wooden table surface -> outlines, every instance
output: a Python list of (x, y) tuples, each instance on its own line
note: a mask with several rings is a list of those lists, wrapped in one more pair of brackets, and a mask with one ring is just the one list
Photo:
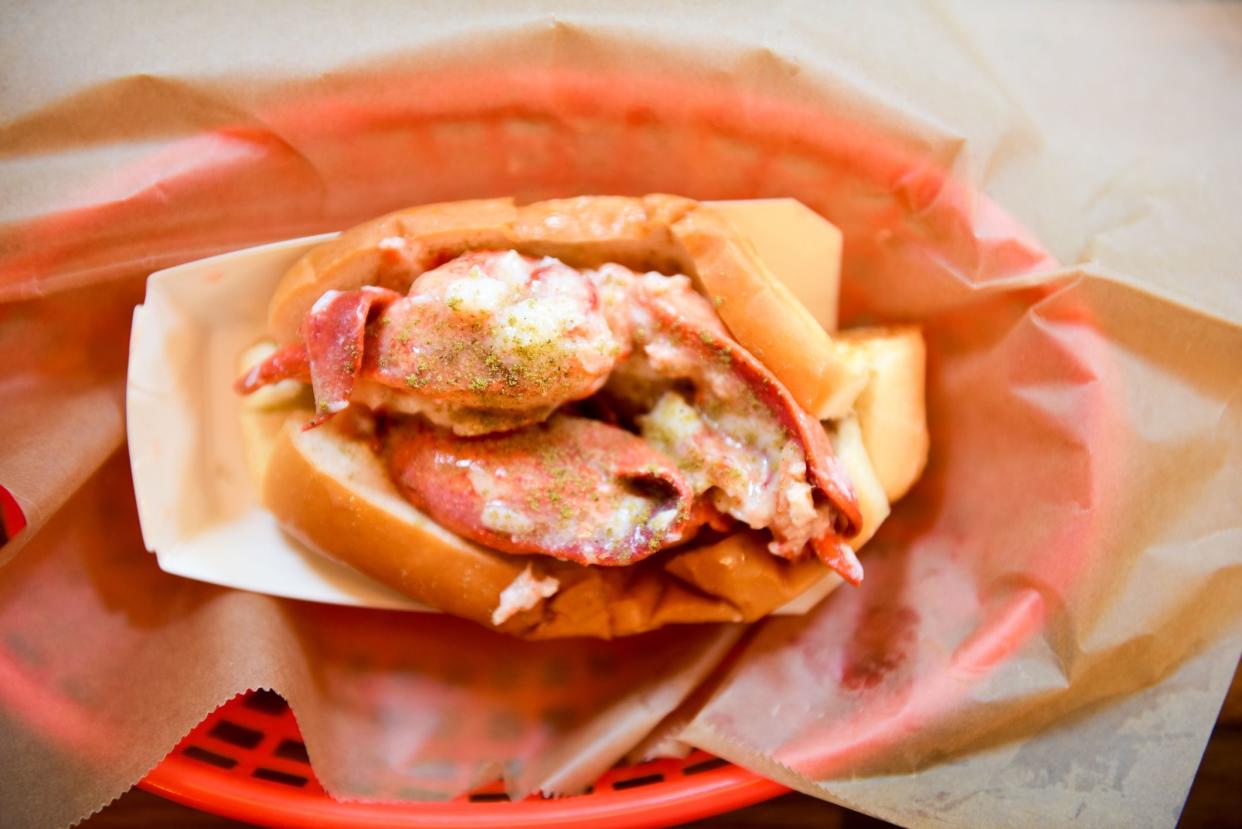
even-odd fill
[[(1185, 829), (1223, 829), (1242, 826), (1242, 669), (1235, 673), (1232, 686), (1197, 774), (1179, 825)], [(887, 823), (799, 794), (789, 794), (767, 802), (691, 824), (696, 829), (783, 827), (817, 827), (821, 829), (856, 829), (891, 826)], [(235, 829), (246, 825), (187, 809), (140, 790), (131, 790), (112, 805), (81, 825), (82, 829), (134, 829), (150, 827), (183, 827), (187, 829)]]

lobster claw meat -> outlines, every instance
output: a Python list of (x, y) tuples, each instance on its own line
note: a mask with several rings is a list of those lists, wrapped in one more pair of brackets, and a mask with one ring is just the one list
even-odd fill
[(316, 302), (302, 326), (302, 334), (308, 359), (309, 371), (316, 404), (316, 413), (308, 428), (317, 425), (347, 407), (363, 370), (367, 323), (372, 312), (381, 310), (400, 299), (400, 295), (387, 289), (368, 286), (358, 290), (345, 292), (328, 291)]
[(695, 494), (676, 465), (637, 436), (598, 421), (558, 414), (540, 424), (505, 433), (463, 438), (414, 418), (392, 424), (383, 437), (383, 449), (391, 474), (406, 498), (445, 528), (491, 548), (512, 553), (539, 553), (582, 564), (616, 566), (632, 564), (686, 538), (712, 517), (695, 508)]
[(301, 324), (302, 343), (277, 352), (238, 381), (235, 388), (243, 394), (285, 378), (312, 379), (316, 402), (314, 427), (356, 400), (374, 408), (421, 415), (460, 434), (478, 434), (515, 428), (543, 421), (561, 405), (590, 396), (604, 384), (616, 360), (627, 354), (626, 338), (615, 333), (600, 308), (594, 284), (588, 276), (553, 259), (538, 260), (512, 252), (470, 252), (417, 276), (407, 296), (372, 286), (346, 292), (326, 291)]
[(309, 359), (305, 345), (300, 342), (277, 350), (262, 361), (254, 365), (234, 382), (234, 390), (239, 394), (248, 395), (268, 385), (291, 379), (303, 382), (310, 382), (310, 370)]
[(326, 291), (315, 304), (301, 326), (303, 342), (280, 349), (252, 368), (234, 384), (239, 393), (248, 394), (266, 385), (287, 379), (311, 381), (316, 403), (315, 415), (306, 428), (315, 427), (347, 407), (362, 373), (367, 342), (368, 321), (374, 311), (379, 311), (400, 299), (400, 295), (390, 290), (369, 286), (353, 291)]

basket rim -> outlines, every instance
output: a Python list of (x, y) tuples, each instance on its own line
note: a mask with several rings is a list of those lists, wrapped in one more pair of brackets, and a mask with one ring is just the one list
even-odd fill
[(262, 786), (247, 778), (238, 778), (170, 755), (137, 784), (144, 790), (189, 807), (262, 826), (285, 827), (293, 822), (331, 829), (351, 827), (419, 827), (423, 829), (457, 829), (487, 826), (529, 827), (590, 825), (597, 827), (650, 827), (671, 825), (747, 806), (789, 792), (787, 787), (732, 763), (702, 773), (625, 791), (603, 791), (574, 797), (490, 803), (341, 801), (302, 790)]
[[(392, 802), (340, 801), (316, 793), (261, 785), (252, 780), (224, 774), (173, 754), (167, 757), (137, 783), (142, 789), (192, 808), (262, 826), (377, 827), (451, 827), (512, 826), (517, 827), (591, 825), (599, 827), (635, 827), (668, 825), (751, 805), (789, 791), (788, 787), (732, 763), (689, 777), (681, 777), (626, 791), (602, 791), (572, 798), (489, 803), (433, 802)], [(1025, 228), (981, 194), (975, 209), (1006, 230), (1027, 237)], [(1004, 643), (1014, 648), (1032, 630), (1019, 630)], [(959, 186), (946, 171), (938, 171), (943, 186)]]

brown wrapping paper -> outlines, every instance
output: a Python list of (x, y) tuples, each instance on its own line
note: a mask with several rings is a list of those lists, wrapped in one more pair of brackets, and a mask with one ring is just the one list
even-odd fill
[[(866, 584), (812, 611), (811, 620), (771, 620), (749, 643), (718, 693), (704, 705), (679, 739), (720, 752), (741, 752), (785, 782), (883, 815), (919, 813), (956, 825), (984, 825), (990, 814), (975, 799), (1004, 803), (1005, 813), (1058, 822), (1111, 823), (1119, 808), (1144, 810), (1151, 825), (1173, 823), (1195, 764), (1168, 770), (1166, 751), (1204, 736), (1185, 734), (1185, 720), (1207, 689), (1188, 682), (1182, 708), (1152, 710), (1151, 696), (1127, 699), (1214, 645), (1209, 630), (1231, 630), (1242, 602), (1242, 585), (1237, 581), (1240, 403), (1237, 367), (1223, 355), (1242, 353), (1242, 332), (1219, 321), (1188, 313), (1166, 319), (1159, 300), (1103, 280), (1075, 275), (1041, 298), (1022, 285), (965, 293), (966, 308), (926, 319), (930, 353), (939, 354), (929, 398), (933, 445), (940, 448), (922, 481), (869, 547)], [(1217, 676), (1197, 674), (1223, 694), (1236, 656), (1237, 636), (1219, 643)], [(1094, 711), (1111, 726), (1082, 724), (1081, 743), (1064, 729)], [(1160, 363), (1177, 352), (1188, 370), (1174, 380)], [(1151, 393), (1161, 405), (1139, 404), (1135, 388)], [(752, 712), (766, 703), (772, 718), (760, 720)], [(1150, 635), (1134, 635), (1140, 619)]]
[(326, 784), (357, 799), (443, 799), (504, 774), (514, 791), (576, 789), (599, 775), (667, 713), (718, 663), (742, 631), (742, 626), (690, 626), (583, 647), (581, 642), (523, 643), (452, 617), (321, 605), (220, 588), (164, 574), (140, 548), (124, 456), (119, 452), (40, 533), (24, 536), (0, 586), (0, 627), (7, 637), (0, 667), (0, 727), (14, 759), (2, 791), (7, 825), (65, 823), (117, 796), (117, 782), (141, 777), (203, 714), (244, 688), (274, 686), (294, 705), (316, 772)]
[[(161, 574), (140, 548), (120, 456), (90, 477), (120, 443), (123, 335), (141, 276), (159, 267), (252, 243), (334, 229), (403, 204), (475, 196), (672, 191), (698, 198), (795, 196), (844, 231), (842, 323), (919, 320), (928, 325), (933, 449), (928, 475), (870, 544), (864, 588), (837, 592), (807, 617), (765, 622), (712, 689), (669, 718), (683, 739), (805, 790), (906, 825), (1007, 825), (1076, 820), (1092, 825), (1172, 825), (1239, 654), (1239, 459), (1240, 242), (1230, 208), (1242, 166), (1229, 141), (1238, 122), (1238, 10), (1224, 5), (1093, 7), (1053, 16), (1037, 7), (892, 4), (866, 11), (809, 4), (740, 11), (726, 4), (665, 4), (656, 15), (615, 3), (551, 14), (483, 4), (444, 12), (378, 3), (366, 13), (326, 6), (214, 4), (209, 11), (125, 3), (8, 13), (1, 49), (9, 82), (0, 87), (0, 290), (6, 404), (0, 475), (33, 521), (29, 533), (4, 549), (0, 803), (11, 826), (64, 825), (105, 804), (150, 767), (209, 709), (245, 687), (271, 686), (290, 697), (322, 783), (338, 797), (421, 798), (449, 795), (508, 766), (510, 790), (573, 790), (639, 742), (719, 662), (737, 628), (688, 628), (577, 650), (568, 642), (515, 645), (457, 621), (305, 604), (215, 588)], [(445, 627), (468, 648), (409, 647)], [(1214, 319), (1134, 286), (1163, 291), (1222, 315)], [(1036, 237), (1061, 261), (1082, 266), (1057, 272)], [(1007, 222), (1002, 203), (1031, 233)]]

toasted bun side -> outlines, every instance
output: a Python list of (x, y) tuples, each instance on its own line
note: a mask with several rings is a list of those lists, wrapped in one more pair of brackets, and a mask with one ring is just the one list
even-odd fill
[[(309, 431), (299, 428), (303, 419), (294, 414), (277, 434), (265, 474), (262, 493), (263, 503), (286, 529), (308, 545), (359, 570), (425, 604), (488, 625), (502, 593), (530, 563), (538, 576), (546, 575), (541, 562), (484, 550), (446, 531), (410, 505), (396, 490), (381, 460), (366, 442), (349, 436), (333, 422)], [(514, 615), (501, 629), (522, 629), (538, 608)]]
[(544, 604), (540, 618), (516, 634), (529, 639), (547, 639), (586, 636), (605, 639), (637, 634), (672, 624), (742, 621), (742, 615), (729, 603), (680, 581), (662, 570), (654, 558), (624, 569), (562, 565), (556, 573), (562, 584), (559, 592)]
[(762, 261), (779, 281), (786, 286), (827, 332), (836, 332), (843, 236), (840, 230), (798, 200), (791, 198), (771, 198), (759, 200), (708, 201), (705, 206), (727, 219), (737, 233), (751, 243)]
[(867, 454), (890, 502), (894, 502), (903, 496), (920, 476), (927, 462), (930, 442), (926, 416), (925, 389), (926, 351), (921, 331), (916, 325), (896, 327), (855, 329), (840, 332), (835, 343), (847, 360), (865, 369), (869, 380), (854, 405)]
[(858, 499), (862, 520), (859, 532), (847, 541), (857, 550), (871, 538), (891, 512), (890, 503), (864, 443), (862, 433), (857, 416), (851, 415), (837, 422), (832, 430), (831, 438), (834, 451), (845, 467)]
[(538, 202), (519, 207), (511, 230), (513, 246), (525, 254), (553, 256), (574, 267), (596, 267), (608, 262), (620, 263), (640, 272), (655, 270), (666, 273), (686, 272), (692, 265), (670, 231), (670, 225), (687, 212), (696, 209), (697, 203), (681, 197), (655, 194), (639, 198), (612, 196), (587, 196)]
[(763, 362), (786, 386), (802, 408), (820, 419), (834, 419), (847, 414), (853, 401), (865, 383), (865, 375), (839, 357), (828, 333), (786, 286), (774, 276), (747, 239), (740, 234), (728, 220), (708, 207), (700, 207), (684, 216), (673, 225), (673, 234), (687, 250), (695, 268), (693, 274), (736, 340)]
[(773, 556), (768, 550), (770, 536), (767, 532), (742, 529), (712, 544), (677, 552), (666, 561), (664, 569), (689, 584), (726, 600), (739, 610), (741, 620), (754, 621), (779, 608), (817, 582), (830, 571), (813, 556), (794, 562)]

